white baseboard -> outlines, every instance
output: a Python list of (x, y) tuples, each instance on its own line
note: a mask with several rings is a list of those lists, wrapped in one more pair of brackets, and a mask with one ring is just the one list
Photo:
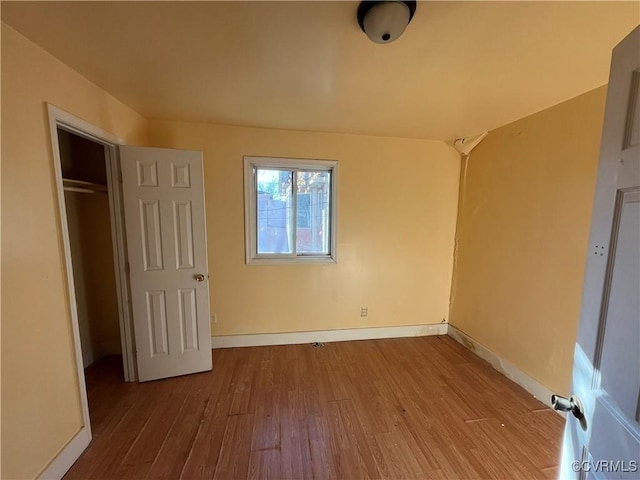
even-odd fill
[(438, 335), (447, 335), (447, 323), (427, 324), (407, 326), (346, 329), (300, 332), (219, 336), (212, 336), (212, 349), (222, 348), (256, 346), (300, 344), (319, 342), (330, 342), (407, 337)]
[(553, 392), (528, 375), (494, 353), (476, 340), (450, 324), (448, 324), (448, 335), (486, 361), (494, 368), (530, 393), (537, 399), (546, 405), (551, 407), (551, 396)]
[(58, 454), (37, 478), (43, 480), (58, 480), (62, 478), (90, 443), (91, 439), (90, 429), (85, 425), (73, 438)]

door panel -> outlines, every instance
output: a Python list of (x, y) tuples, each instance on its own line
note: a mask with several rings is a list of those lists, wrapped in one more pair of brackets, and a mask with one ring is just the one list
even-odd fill
[(142, 229), (142, 246), (144, 258), (144, 271), (163, 270), (162, 245), (160, 231), (160, 216), (159, 201), (140, 201)]
[(166, 306), (165, 291), (146, 291), (146, 316), (147, 324), (145, 327), (150, 331), (150, 356), (164, 355), (168, 355), (168, 333), (166, 317)]
[[(589, 446), (590, 467), (593, 471), (595, 478), (611, 478), (635, 480), (639, 479), (638, 460), (639, 454), (637, 428), (628, 417), (620, 415), (619, 410), (610, 397), (602, 397), (597, 399), (591, 427), (592, 441)], [(608, 462), (612, 463), (604, 467)]]
[(130, 270), (132, 301), (139, 379), (143, 381), (208, 370), (212, 368), (209, 314), (209, 305), (202, 155), (198, 152), (136, 147), (121, 147), (123, 190)]
[(177, 202), (173, 201), (174, 211), (174, 223), (176, 243), (175, 257), (176, 259), (176, 268), (181, 269), (194, 269), (193, 238), (192, 213), (190, 201)]
[(179, 294), (180, 310), (179, 308), (180, 323), (182, 331), (182, 352), (198, 351), (198, 330), (196, 306), (196, 291), (193, 287), (188, 289), (180, 289)]
[(588, 254), (584, 282), (581, 314), (575, 351), (572, 392), (581, 400), (585, 416), (580, 420), (572, 415), (567, 416), (560, 478), (640, 478), (640, 427), (638, 420), (640, 392), (640, 161), (638, 106), (638, 85), (640, 77), (640, 26), (614, 49), (609, 82)]
[(638, 273), (640, 262), (640, 191), (621, 191), (613, 224), (618, 226), (615, 237), (615, 250), (613, 257), (609, 297), (606, 316), (606, 325), (599, 363), (602, 390), (613, 398), (622, 412), (630, 418), (637, 419), (638, 397), (640, 390), (640, 323), (638, 319), (640, 315), (640, 279)]

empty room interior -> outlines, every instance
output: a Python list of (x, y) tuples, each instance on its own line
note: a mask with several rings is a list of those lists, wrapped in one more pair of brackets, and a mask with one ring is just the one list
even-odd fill
[(640, 455), (639, 171), (640, 2), (634, 1), (387, 1), (251, 1), (1, 2), (1, 479), (128, 479), (479, 478), (638, 478)]

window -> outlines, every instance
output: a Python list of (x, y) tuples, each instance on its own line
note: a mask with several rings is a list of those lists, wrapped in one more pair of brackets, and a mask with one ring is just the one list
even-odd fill
[(245, 157), (245, 227), (246, 263), (336, 262), (336, 204), (337, 162), (333, 161), (255, 157)]

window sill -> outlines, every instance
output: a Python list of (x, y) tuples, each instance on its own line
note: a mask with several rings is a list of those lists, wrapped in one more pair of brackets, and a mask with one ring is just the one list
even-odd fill
[(289, 265), (294, 264), (337, 264), (337, 258), (330, 256), (315, 257), (313, 256), (299, 256), (297, 257), (286, 257), (282, 258), (272, 257), (255, 257), (250, 259), (245, 263), (248, 265), (272, 265), (285, 264)]

